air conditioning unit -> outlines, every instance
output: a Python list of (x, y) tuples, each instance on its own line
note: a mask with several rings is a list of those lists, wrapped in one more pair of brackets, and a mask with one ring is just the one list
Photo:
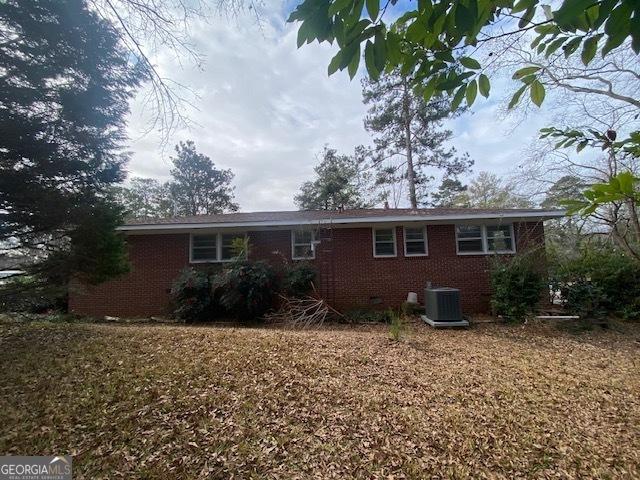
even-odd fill
[(461, 309), (459, 289), (445, 287), (435, 288), (426, 287), (425, 292), (425, 315), (422, 316), (423, 320), (432, 326), (436, 327), (445, 326), (469, 326), (468, 321), (463, 318)]

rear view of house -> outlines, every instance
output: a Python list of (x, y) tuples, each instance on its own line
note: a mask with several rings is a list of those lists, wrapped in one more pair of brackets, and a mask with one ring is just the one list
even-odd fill
[(237, 238), (248, 238), (250, 245), (250, 260), (266, 260), (276, 265), (286, 262), (308, 261), (314, 265), (318, 273), (317, 283), (320, 294), (337, 309), (398, 306), (406, 299), (408, 292), (417, 292), (421, 302), (425, 284), (459, 288), (464, 313), (488, 312), (490, 296), (489, 260), (492, 255), (514, 255), (532, 248), (540, 249), (540, 262), (544, 263), (544, 221), (563, 216), (561, 211), (533, 209), (368, 209), (333, 211), (291, 211), (240, 213), (132, 221), (119, 228), (127, 238), (131, 270), (128, 274), (97, 286), (74, 284), (69, 293), (70, 309), (76, 313), (90, 315), (143, 316), (167, 314), (170, 308), (169, 294), (172, 283), (185, 267), (222, 267), (234, 257), (233, 241)]

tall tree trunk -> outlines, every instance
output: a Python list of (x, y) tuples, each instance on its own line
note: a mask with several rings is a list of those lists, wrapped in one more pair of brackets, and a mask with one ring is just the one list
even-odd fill
[(409, 186), (409, 197), (411, 208), (417, 208), (417, 202), (415, 180), (415, 175), (412, 155), (411, 124), (410, 99), (409, 92), (409, 86), (406, 77), (403, 77), (402, 81), (403, 89), (403, 119), (405, 131), (405, 139), (407, 162), (407, 178)]
[(633, 259), (640, 262), (640, 254), (633, 249), (627, 240), (620, 232), (617, 225), (613, 225), (612, 230), (613, 239), (618, 245), (621, 248)]
[[(638, 217), (638, 212), (636, 206), (635, 199), (630, 198), (626, 201), (629, 209), (633, 234), (633, 242), (636, 247), (640, 243), (640, 221)], [(640, 257), (640, 254), (635, 256)]]

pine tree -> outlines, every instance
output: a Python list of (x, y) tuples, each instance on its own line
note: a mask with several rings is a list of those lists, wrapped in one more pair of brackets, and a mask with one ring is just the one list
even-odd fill
[(462, 184), (458, 178), (444, 178), (438, 188), (438, 190), (431, 195), (432, 200), (431, 201), (432, 206), (437, 207), (454, 207), (461, 206), (460, 204), (462, 196), (468, 187)]
[(28, 271), (45, 283), (51, 278), (62, 284), (75, 274), (93, 283), (125, 271), (127, 266), (123, 240), (113, 232), (122, 214), (111, 195), (112, 186), (123, 179), (122, 166), (127, 158), (121, 151), (128, 101), (142, 77), (132, 66), (111, 25), (101, 19), (81, 0), (7, 0), (0, 3), (0, 27), (3, 39), (0, 43), (0, 184), (0, 243), (36, 261)]
[(176, 157), (172, 158), (174, 168), (170, 171), (173, 178), (169, 185), (176, 215), (187, 215), (214, 214), (238, 210), (238, 205), (233, 202), (234, 195), (231, 183), (235, 175), (229, 170), (221, 170), (216, 168), (214, 163), (209, 157), (197, 152), (193, 141), (186, 141), (176, 146)]
[(127, 187), (118, 187), (117, 192), (118, 199), (125, 209), (125, 214), (129, 217), (153, 217), (158, 218), (174, 216), (175, 207), (173, 199), (171, 195), (169, 183), (160, 181), (152, 178), (132, 177)]
[(355, 157), (344, 155), (339, 155), (336, 150), (325, 146), (322, 155), (321, 161), (314, 169), (316, 177), (313, 181), (307, 181), (301, 186), (299, 194), (293, 199), (301, 210), (335, 210), (341, 208), (351, 209), (369, 207), (371, 203), (366, 201), (367, 192), (366, 180), (360, 172), (358, 162)]
[[(406, 183), (408, 191), (408, 201), (413, 209), (426, 202), (429, 191), (429, 184), (437, 170), (446, 176), (454, 176), (468, 171), (474, 163), (466, 154), (458, 156), (455, 148), (446, 147), (446, 142), (452, 138), (452, 131), (443, 128), (443, 121), (451, 115), (450, 100), (445, 95), (436, 95), (425, 101), (422, 94), (412, 88), (412, 79), (395, 70), (390, 73), (381, 75), (378, 80), (367, 79), (363, 81), (363, 102), (370, 106), (365, 122), (365, 128), (374, 135), (374, 146), (368, 153), (370, 164), (378, 173), (377, 183), (384, 187), (400, 191)], [(397, 204), (400, 198), (395, 198)]]

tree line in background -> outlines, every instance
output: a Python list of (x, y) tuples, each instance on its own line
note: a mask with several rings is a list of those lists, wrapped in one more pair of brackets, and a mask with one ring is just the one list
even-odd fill
[(132, 217), (155, 217), (188, 216), (204, 214), (216, 214), (237, 211), (239, 207), (233, 200), (234, 196), (232, 182), (234, 175), (230, 169), (218, 169), (209, 157), (197, 152), (193, 141), (179, 142), (175, 148), (176, 156), (171, 158), (173, 167), (170, 171), (172, 180), (164, 182), (151, 178), (133, 177), (128, 186), (116, 187), (116, 196), (125, 209), (125, 214)]
[[(301, 210), (328, 210), (370, 208), (379, 205), (386, 200), (386, 191), (380, 189), (375, 179), (375, 174), (368, 171), (356, 154), (352, 156), (338, 154), (336, 150), (325, 146), (318, 163), (314, 170), (315, 180), (304, 182), (294, 200)], [(493, 173), (481, 171), (465, 185), (457, 177), (444, 177), (438, 188), (425, 194), (420, 206), (429, 207), (462, 208), (530, 208), (537, 206), (527, 196), (519, 193), (516, 185), (506, 181)], [(542, 202), (542, 207), (561, 208), (560, 196), (564, 190), (554, 194)]]
[(373, 136), (373, 146), (357, 146), (353, 156), (340, 155), (333, 149), (326, 147), (321, 160), (315, 171), (316, 179), (302, 185), (301, 192), (294, 200), (301, 209), (321, 208), (332, 209), (339, 207), (350, 208), (378, 205), (385, 202), (396, 208), (406, 202), (413, 208), (429, 205), (429, 196), (436, 172), (448, 177), (455, 177), (470, 170), (473, 162), (467, 154), (458, 155), (455, 148), (446, 146), (453, 133), (444, 127), (443, 121), (453, 116), (449, 97), (441, 95), (426, 99), (412, 87), (410, 77), (397, 69), (375, 79), (363, 79), (363, 102), (370, 107), (364, 122), (365, 130)]

